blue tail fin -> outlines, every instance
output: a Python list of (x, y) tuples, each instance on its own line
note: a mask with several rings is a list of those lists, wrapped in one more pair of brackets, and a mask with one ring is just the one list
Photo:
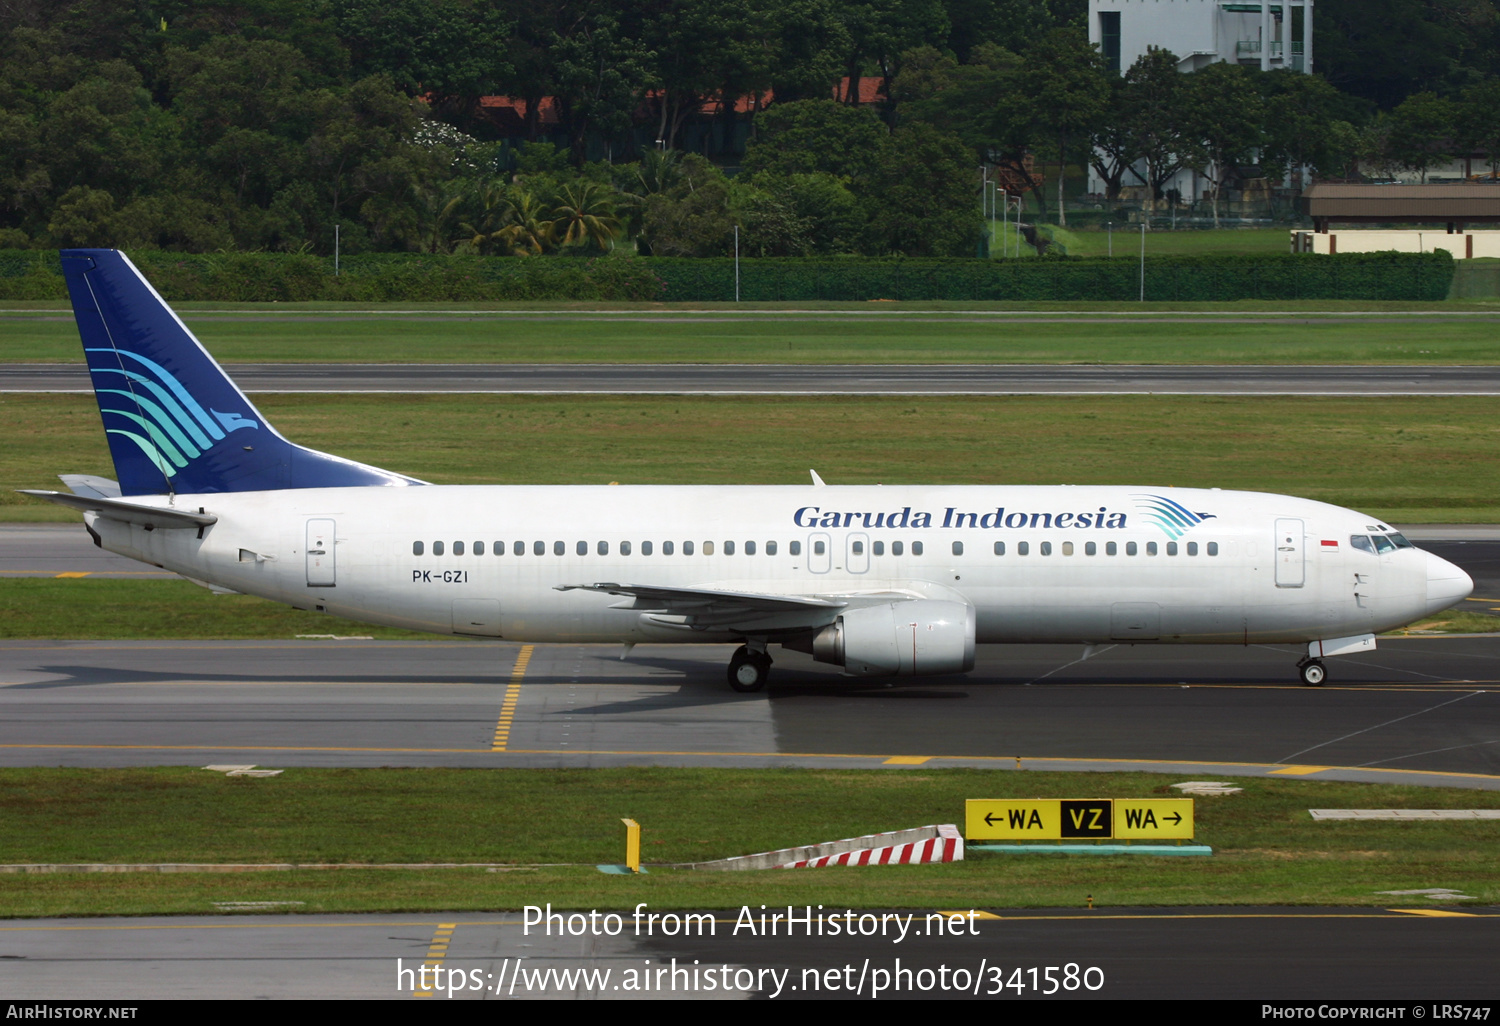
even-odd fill
[(295, 488), (417, 485), (424, 482), (294, 445), (275, 432), (124, 254), (113, 250), (63, 250), (62, 265), (121, 490), (124, 495), (253, 491)]

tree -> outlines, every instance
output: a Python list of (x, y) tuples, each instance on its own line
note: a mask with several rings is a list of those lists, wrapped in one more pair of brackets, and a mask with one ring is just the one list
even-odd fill
[(1428, 170), (1435, 164), (1451, 159), (1457, 126), (1457, 112), (1453, 103), (1430, 92), (1423, 92), (1407, 98), (1391, 114), (1388, 142), (1391, 155), (1405, 168), (1418, 172), (1425, 183)]
[(1188, 157), (1195, 169), (1213, 183), (1212, 213), (1215, 228), (1219, 227), (1219, 199), (1227, 176), (1241, 163), (1245, 162), (1262, 140), (1263, 103), (1246, 68), (1228, 63), (1215, 63), (1188, 76), (1185, 92), (1187, 129), (1184, 135), (1191, 143)]
[(1134, 141), (1134, 148), (1146, 164), (1146, 178), (1154, 200), (1162, 200), (1165, 184), (1186, 165), (1185, 154), (1190, 153), (1191, 141), (1188, 137), (1183, 96), (1188, 77), (1177, 70), (1178, 58), (1165, 49), (1154, 49), (1140, 56), (1126, 73), (1122, 98), (1122, 114)]
[(681, 160), (679, 182), (674, 188), (647, 196), (643, 203), (640, 241), (651, 254), (662, 256), (722, 256), (730, 251), (736, 222), (730, 210), (730, 190), (727, 178), (702, 156), (688, 153)]
[(1108, 113), (1109, 81), (1106, 66), (1096, 47), (1078, 29), (1062, 28), (1052, 30), (1027, 53), (1021, 76), (1023, 87), (1032, 100), (1035, 116), (1045, 132), (1055, 141), (1058, 152), (1058, 223), (1065, 226), (1064, 173), (1071, 144), (1089, 137)]
[(1500, 78), (1491, 77), (1467, 89), (1462, 93), (1456, 110), (1455, 125), (1458, 137), (1465, 150), (1482, 152), (1492, 173), (1500, 171)]
[(560, 189), (552, 209), (551, 238), (559, 248), (570, 249), (604, 251), (611, 247), (615, 238), (620, 234), (621, 225), (615, 211), (615, 204), (603, 187), (591, 182), (577, 182), (565, 185)]
[(867, 221), (865, 251), (913, 256), (961, 256), (971, 254), (983, 226), (975, 200), (979, 185), (976, 155), (955, 135), (920, 122), (899, 126), (876, 167), (872, 183), (861, 195)]
[(573, 34), (558, 37), (551, 50), (557, 94), (564, 121), (571, 127), (573, 163), (580, 166), (586, 158), (586, 134), (591, 128), (604, 136), (607, 144), (630, 128), (633, 112), (638, 108), (644, 96), (649, 67), (656, 55), (641, 43), (623, 35), (618, 19), (605, 12), (591, 14)]
[(333, 0), (333, 17), (341, 39), (349, 49), (354, 78), (384, 75), (408, 95), (425, 95), (446, 118), (462, 125), (466, 123), (480, 95), (493, 91), (512, 72), (505, 57), (506, 42), (515, 27), (495, 0)]
[(1351, 146), (1352, 126), (1368, 120), (1367, 105), (1341, 93), (1319, 75), (1309, 75), (1291, 70), (1279, 70), (1255, 77), (1264, 99), (1264, 140), (1261, 149), (1260, 164), (1269, 177), (1281, 177), (1309, 166), (1322, 176), (1350, 177), (1356, 155)]
[(876, 114), (868, 108), (844, 106), (831, 100), (807, 100), (784, 104), (777, 104), (758, 115), (755, 122), (756, 137), (747, 147), (743, 163), (745, 170), (752, 173), (767, 172), (785, 175), (801, 173), (822, 172), (855, 181), (867, 178), (873, 165), (889, 147), (889, 135)]

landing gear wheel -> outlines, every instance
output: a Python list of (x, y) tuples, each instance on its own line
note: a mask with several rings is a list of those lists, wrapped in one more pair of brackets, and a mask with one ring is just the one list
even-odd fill
[(733, 655), (729, 664), (727, 673), (729, 684), (734, 691), (742, 693), (758, 692), (764, 688), (768, 680), (771, 663), (770, 657), (763, 652), (753, 652), (746, 646), (741, 646)]
[(1322, 663), (1316, 659), (1304, 660), (1298, 664), (1301, 680), (1305, 685), (1313, 687), (1321, 686), (1326, 678), (1326, 671)]

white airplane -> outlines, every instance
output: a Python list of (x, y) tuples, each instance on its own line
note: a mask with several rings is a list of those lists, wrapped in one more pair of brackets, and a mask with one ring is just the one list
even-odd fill
[(1325, 681), (1323, 658), (1373, 650), (1376, 634), (1441, 610), (1470, 595), (1473, 581), (1461, 568), (1417, 548), (1377, 518), (1316, 501), (1266, 493), (1153, 487), (879, 486), (782, 486), (439, 486), (297, 446), (277, 434), (124, 254), (113, 250), (66, 250), (60, 255), (119, 482), (64, 474), (72, 493), (26, 492), (80, 510), (96, 545), (206, 584), (361, 621), (438, 633), (543, 642), (739, 642), (727, 672), (735, 691), (757, 691), (767, 683), (772, 643), (803, 652), (861, 678), (967, 672), (981, 643), (1305, 643), (1298, 669), (1308, 686)]

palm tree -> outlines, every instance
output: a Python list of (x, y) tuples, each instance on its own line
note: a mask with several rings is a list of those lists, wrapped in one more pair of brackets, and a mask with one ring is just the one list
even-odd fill
[(511, 197), (506, 210), (506, 225), (493, 235), (511, 256), (539, 255), (550, 248), (556, 222), (551, 220), (543, 220), (544, 206), (530, 191), (523, 190)]
[(611, 247), (615, 238), (621, 233), (621, 223), (616, 214), (614, 201), (599, 184), (589, 182), (578, 182), (560, 187), (552, 212), (554, 219), (551, 223), (551, 238), (560, 247), (590, 247), (601, 250)]

